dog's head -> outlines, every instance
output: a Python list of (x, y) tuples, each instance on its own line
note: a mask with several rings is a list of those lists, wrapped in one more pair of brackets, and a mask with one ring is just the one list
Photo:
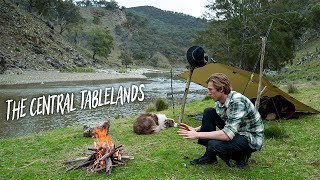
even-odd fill
[(166, 117), (166, 115), (162, 114), (157, 114), (158, 121), (160, 121), (164, 122), (164, 126), (167, 128), (168, 127), (178, 127), (178, 124), (176, 123), (175, 122), (173, 119)]
[(179, 124), (175, 123), (176, 122), (172, 119), (169, 118), (165, 120), (165, 123), (166, 127), (178, 127), (178, 125)]

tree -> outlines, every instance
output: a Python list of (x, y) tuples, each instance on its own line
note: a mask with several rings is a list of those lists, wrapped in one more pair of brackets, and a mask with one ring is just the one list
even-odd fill
[(110, 0), (110, 2), (105, 2), (105, 8), (111, 10), (115, 9), (119, 9), (119, 6), (117, 2), (113, 0)]
[(27, 11), (31, 13), (34, 12), (39, 13), (37, 14), (42, 15), (45, 17), (49, 17), (54, 11), (54, 5), (56, 2), (56, 0), (20, 0), (15, 2), (21, 5), (26, 8)]
[(89, 0), (84, 0), (80, 1), (76, 1), (76, 5), (80, 7), (87, 7), (92, 6), (92, 2)]
[(93, 16), (93, 23), (97, 25), (101, 24), (101, 18), (98, 16)]
[(39, 12), (37, 13), (45, 17), (50, 18), (54, 12), (55, 10), (55, 4), (59, 1), (57, 0), (34, 0), (34, 5), (35, 9)]
[(132, 58), (129, 54), (125, 52), (121, 52), (121, 56), (120, 54), (119, 59), (121, 59), (121, 63), (123, 66), (124, 64), (127, 69), (128, 67), (128, 65), (133, 64), (133, 62)]
[(63, 0), (58, 0), (56, 6), (55, 19), (57, 23), (60, 27), (60, 34), (62, 34), (66, 29), (71, 27), (72, 26), (82, 22), (83, 20), (83, 19), (80, 14), (79, 7), (75, 6), (72, 1), (73, 0), (61, 1)]
[(93, 60), (96, 60), (95, 57), (97, 55), (105, 57), (109, 57), (108, 56), (111, 52), (111, 50), (113, 46), (113, 37), (111, 34), (109, 29), (99, 28), (95, 28), (89, 32), (89, 37), (88, 44), (89, 48), (93, 51), (93, 57), (92, 55)]
[[(204, 44), (216, 57), (218, 61), (222, 62), (248, 70), (253, 70), (260, 53), (260, 36), (268, 36), (268, 40), (266, 48), (266, 53), (265, 66), (271, 69), (278, 69), (284, 66), (293, 56), (295, 45), (295, 39), (301, 35), (305, 26), (305, 20), (302, 14), (302, 9), (306, 7), (305, 1), (293, 0), (272, 1), (264, 0), (251, 1), (247, 0), (217, 0), (206, 7), (214, 13), (216, 19), (212, 19), (211, 24), (208, 29), (198, 35), (195, 42)], [(271, 31), (268, 30), (272, 21)]]
[(78, 44), (79, 42), (80, 37), (83, 33), (83, 26), (82, 24), (78, 24), (74, 26), (73, 25), (70, 29), (69, 27), (68, 34), (68, 36), (74, 44)]
[(320, 32), (320, 4), (318, 3), (312, 3), (311, 5), (310, 3), (309, 10), (308, 18), (309, 18), (311, 24), (310, 24), (313, 29), (315, 29), (319, 34)]

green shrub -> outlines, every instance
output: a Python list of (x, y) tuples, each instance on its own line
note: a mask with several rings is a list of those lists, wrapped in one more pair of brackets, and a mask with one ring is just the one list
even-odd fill
[(156, 107), (154, 103), (149, 103), (151, 104), (148, 104), (146, 111), (147, 112), (155, 112), (156, 111)]
[(96, 16), (94, 16), (93, 23), (97, 25), (101, 24), (101, 20), (100, 17)]
[(162, 98), (158, 98), (158, 100), (157, 98), (155, 103), (156, 111), (160, 111), (168, 109), (169, 105), (167, 101), (166, 100)]
[(127, 73), (127, 69), (125, 68), (121, 68), (116, 71), (119, 73)]
[(298, 90), (296, 86), (292, 83), (290, 83), (287, 85), (288, 93), (294, 93), (298, 92)]
[(274, 125), (273, 126), (267, 127), (266, 126), (264, 132), (265, 138), (269, 138), (280, 139), (288, 137), (287, 132), (283, 129), (278, 126)]
[(203, 101), (209, 100), (212, 99), (210, 96), (206, 95), (203, 99)]
[(61, 71), (59, 72), (71, 72), (84, 73), (91, 72), (89, 73), (94, 73), (95, 71), (95, 69), (93, 68), (64, 68), (59, 70)]
[(118, 114), (116, 114), (114, 118), (117, 119), (124, 118), (124, 115)]
[(17, 47), (16, 46), (14, 50), (17, 52), (21, 52), (21, 49)]

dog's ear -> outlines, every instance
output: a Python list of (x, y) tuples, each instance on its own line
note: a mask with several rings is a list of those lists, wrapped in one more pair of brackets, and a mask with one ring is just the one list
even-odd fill
[(153, 114), (152, 117), (154, 120), (157, 126), (158, 124), (159, 126), (159, 120), (157, 115)]

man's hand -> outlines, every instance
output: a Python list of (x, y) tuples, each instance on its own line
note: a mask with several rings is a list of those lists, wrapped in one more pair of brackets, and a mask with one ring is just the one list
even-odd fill
[(198, 138), (197, 134), (198, 136), (198, 132), (197, 132), (193, 129), (191, 130), (179, 129), (178, 134), (181, 136), (183, 136), (183, 138), (188, 139), (196, 139)]
[(194, 130), (194, 128), (188, 125), (183, 123), (179, 123), (180, 130), (181, 129), (183, 129), (188, 131), (193, 130)]
[(183, 123), (179, 123), (179, 126), (180, 128), (178, 132), (179, 135), (186, 139), (196, 139), (198, 134), (195, 128), (193, 128), (193, 127)]

